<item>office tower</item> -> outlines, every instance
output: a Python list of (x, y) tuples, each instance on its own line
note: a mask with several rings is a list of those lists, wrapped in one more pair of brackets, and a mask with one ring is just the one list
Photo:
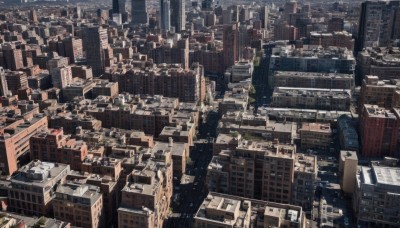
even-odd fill
[(131, 12), (132, 18), (131, 22), (133, 25), (148, 24), (149, 20), (148, 16), (146, 0), (132, 0), (131, 5)]
[(340, 32), (344, 30), (344, 19), (342, 18), (336, 17), (332, 17), (328, 22), (328, 32)]
[(124, 14), (126, 11), (125, 7), (126, 3), (126, 0), (113, 0), (112, 6), (112, 10), (113, 14)]
[(356, 51), (360, 51), (366, 47), (376, 47), (385, 46), (389, 45), (391, 40), (399, 38), (398, 33), (398, 27), (400, 22), (396, 16), (400, 5), (400, 1), (367, 1), (362, 3), (361, 7), (361, 11), (359, 23), (359, 27), (357, 47)]
[(86, 53), (86, 57), (87, 65), (92, 66), (93, 76), (97, 77), (104, 73), (105, 65), (105, 52), (108, 48), (108, 36), (106, 30), (98, 26), (91, 26), (83, 29), (83, 46)]
[(29, 15), (29, 20), (33, 22), (37, 22), (37, 14), (35, 9), (31, 9), (33, 10), (30, 10)]
[(185, 0), (171, 0), (171, 25), (175, 28), (175, 32), (180, 32), (185, 29), (186, 18), (185, 11)]
[(297, 9), (298, 5), (296, 1), (290, 0), (292, 1), (287, 1), (284, 6), (284, 17), (287, 22), (290, 23), (291, 14), (292, 15), (297, 13)]
[(0, 69), (0, 96), (8, 96), (9, 94), (9, 92), (4, 70), (1, 66)]
[(170, 0), (160, 0), (160, 20), (159, 18), (160, 29), (163, 31), (169, 31), (171, 26), (171, 11), (170, 6), (171, 8)]
[(202, 8), (203, 12), (205, 10), (209, 11), (207, 10), (213, 10), (213, 5), (214, 1), (212, 0), (203, 0), (202, 3)]
[(5, 69), (16, 70), (17, 70), (23, 67), (23, 60), (22, 53), (21, 49), (18, 49), (14, 46), (16, 45), (11, 43), (7, 43), (5, 44), (4, 44), (2, 49), (4, 62), (4, 65), (3, 65)]
[(262, 6), (261, 8), (260, 17), (262, 25), (263, 28), (267, 28), (268, 26), (269, 19), (268, 21), (269, 14), (269, 11), (268, 6)]
[(223, 41), (224, 61), (224, 65), (225, 69), (233, 65), (239, 59), (238, 52), (238, 23), (234, 23), (236, 24), (224, 25), (223, 32)]

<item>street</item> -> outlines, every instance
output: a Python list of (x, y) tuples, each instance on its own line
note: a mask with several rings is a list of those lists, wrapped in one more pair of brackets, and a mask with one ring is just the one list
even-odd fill
[(191, 149), (190, 156), (192, 163), (186, 170), (186, 175), (193, 176), (194, 180), (186, 184), (178, 184), (181, 183), (178, 179), (174, 185), (174, 194), (179, 193), (179, 199), (177, 199), (178, 203), (172, 203), (172, 213), (167, 222), (165, 223), (167, 227), (181, 228), (186, 227), (191, 227), (193, 223), (193, 217), (201, 204), (208, 193), (208, 191), (204, 185), (207, 172), (207, 168), (212, 158), (212, 141), (216, 134), (216, 129), (218, 122), (218, 112), (211, 111), (208, 115), (206, 121), (199, 126), (199, 130), (198, 139), (193, 148)]

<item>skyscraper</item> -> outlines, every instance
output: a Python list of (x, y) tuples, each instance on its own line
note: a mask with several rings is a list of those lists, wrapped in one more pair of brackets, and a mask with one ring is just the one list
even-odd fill
[(126, 0), (113, 0), (113, 2), (112, 9), (114, 14), (122, 14), (126, 12), (125, 8), (126, 2)]
[(142, 24), (148, 24), (148, 17), (146, 0), (132, 0), (131, 5), (131, 9), (132, 19), (131, 23), (135, 25)]
[(230, 66), (234, 65), (235, 61), (238, 61), (239, 56), (238, 55), (238, 23), (233, 23), (235, 24), (224, 25), (223, 32), (223, 41), (224, 61), (224, 68), (230, 67)]
[(108, 36), (106, 30), (98, 26), (91, 26), (83, 29), (83, 45), (86, 55), (87, 65), (91, 66), (93, 71), (93, 76), (100, 76), (104, 72), (105, 66), (105, 52), (108, 48)]
[(160, 29), (163, 31), (169, 31), (171, 26), (171, 12), (170, 5), (171, 7), (170, 0), (160, 0), (160, 20), (159, 18)]
[(361, 7), (361, 11), (359, 23), (359, 28), (357, 44), (357, 51), (361, 51), (364, 47), (374, 47), (385, 46), (389, 45), (391, 39), (397, 39), (399, 33), (398, 29), (400, 22), (397, 17), (400, 6), (400, 1), (367, 1), (362, 3)]
[(213, 10), (213, 6), (214, 2), (213, 0), (203, 0), (202, 3), (202, 10)]
[(265, 6), (261, 7), (260, 17), (262, 25), (263, 28), (267, 28), (268, 26), (268, 22), (269, 10), (268, 6)]
[(185, 0), (171, 0), (171, 25), (176, 28), (175, 29), (176, 32), (180, 32), (185, 29), (186, 18), (185, 11)]

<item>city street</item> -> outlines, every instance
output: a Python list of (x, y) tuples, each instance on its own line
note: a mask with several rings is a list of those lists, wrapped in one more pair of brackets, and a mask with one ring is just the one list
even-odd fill
[(177, 203), (172, 204), (172, 213), (167, 222), (165, 223), (167, 227), (174, 227), (178, 228), (191, 227), (193, 222), (193, 217), (206, 196), (209, 193), (204, 185), (207, 172), (208, 165), (212, 158), (212, 141), (216, 134), (216, 129), (218, 122), (218, 112), (211, 111), (208, 115), (206, 121), (199, 126), (198, 140), (192, 149), (191, 153), (192, 166), (187, 167), (186, 174), (194, 177), (193, 181), (187, 184), (181, 184), (178, 191), (180, 196)]

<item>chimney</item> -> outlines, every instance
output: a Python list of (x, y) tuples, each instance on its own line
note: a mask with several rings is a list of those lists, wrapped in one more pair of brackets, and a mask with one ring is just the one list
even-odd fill
[(171, 147), (173, 146), (173, 138), (171, 137), (169, 137), (169, 142), (168, 146)]

